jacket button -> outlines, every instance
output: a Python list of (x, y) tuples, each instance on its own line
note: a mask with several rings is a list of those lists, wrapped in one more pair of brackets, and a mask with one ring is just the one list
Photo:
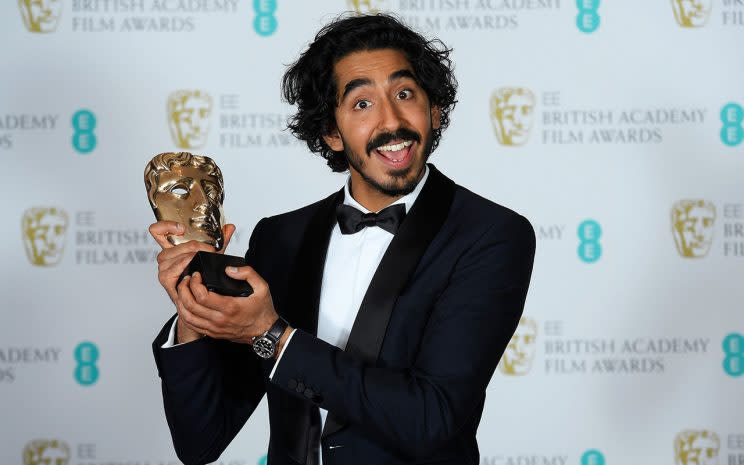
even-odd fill
[(309, 388), (307, 388), (304, 390), (304, 394), (307, 398), (311, 399), (313, 398), (315, 394), (313, 390)]
[(287, 384), (290, 389), (295, 389), (295, 388), (297, 385), (297, 381), (294, 379), (290, 379)]
[(302, 382), (298, 382), (296, 386), (296, 392), (301, 393), (305, 390), (305, 387), (303, 383)]

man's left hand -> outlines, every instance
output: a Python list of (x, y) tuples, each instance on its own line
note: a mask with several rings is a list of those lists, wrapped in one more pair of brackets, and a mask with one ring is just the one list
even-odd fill
[(230, 340), (234, 342), (252, 343), (252, 338), (263, 335), (278, 318), (267, 283), (251, 266), (243, 267), (226, 267), (226, 274), (232, 278), (247, 281), (255, 291), (249, 297), (235, 297), (223, 296), (207, 290), (202, 281), (201, 275), (197, 273), (183, 279), (177, 288), (180, 309), (179, 313), (186, 323), (201, 333), (214, 338)]

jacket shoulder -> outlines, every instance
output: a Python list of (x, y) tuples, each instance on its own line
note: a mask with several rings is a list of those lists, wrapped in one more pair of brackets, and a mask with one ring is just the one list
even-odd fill
[(329, 203), (333, 201), (335, 197), (340, 193), (334, 192), (328, 196), (311, 204), (290, 211), (267, 217), (261, 220), (262, 226), (269, 230), (274, 230), (277, 228), (281, 228), (286, 225), (291, 225), (295, 228), (302, 225), (306, 225), (318, 210)]
[(505, 229), (510, 230), (516, 233), (534, 236), (534, 230), (529, 220), (522, 215), (509, 208), (492, 201), (473, 192), (457, 184), (450, 214), (452, 220), (465, 227), (483, 231), (490, 229), (500, 230)]

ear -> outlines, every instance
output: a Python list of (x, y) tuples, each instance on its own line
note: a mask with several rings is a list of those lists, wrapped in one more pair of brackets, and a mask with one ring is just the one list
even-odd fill
[(326, 143), (333, 151), (340, 152), (344, 150), (344, 146), (343, 141), (337, 128), (334, 128), (331, 132), (323, 136), (323, 138)]
[(439, 129), (441, 125), (441, 108), (435, 105), (431, 107), (431, 120), (432, 128), (435, 129)]

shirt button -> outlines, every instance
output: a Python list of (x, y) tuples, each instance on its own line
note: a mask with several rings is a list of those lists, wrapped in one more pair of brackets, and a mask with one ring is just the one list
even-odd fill
[(303, 383), (302, 382), (298, 382), (295, 389), (297, 391), (295, 392), (302, 393), (305, 389), (305, 387)]

